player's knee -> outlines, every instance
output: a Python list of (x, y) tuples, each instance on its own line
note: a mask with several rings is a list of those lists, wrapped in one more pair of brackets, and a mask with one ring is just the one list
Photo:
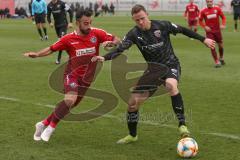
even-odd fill
[(130, 99), (128, 103), (128, 111), (132, 111), (136, 110), (137, 106), (137, 102), (133, 99)]
[(148, 98), (146, 97), (132, 97), (128, 104), (128, 111), (130, 112), (134, 112), (138, 110), (140, 105)]
[(169, 89), (168, 91), (170, 95), (176, 95), (179, 91), (177, 87), (177, 86), (172, 85)]
[(75, 102), (76, 104), (77, 99), (77, 95), (66, 95), (64, 99), (65, 102), (67, 106), (71, 107), (74, 106)]
[(174, 95), (178, 93), (179, 91), (177, 85), (177, 80), (168, 80), (170, 81), (166, 81), (166, 88), (168, 91), (170, 95)]
[(64, 99), (65, 104), (69, 107), (72, 107), (75, 103), (76, 102), (72, 99)]
[(128, 112), (134, 112), (138, 110), (138, 107), (135, 105), (131, 105), (133, 106), (129, 105), (128, 108)]

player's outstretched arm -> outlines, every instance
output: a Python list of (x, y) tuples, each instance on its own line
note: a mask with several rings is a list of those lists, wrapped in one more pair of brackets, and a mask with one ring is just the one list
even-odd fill
[(181, 26), (177, 26), (178, 31), (183, 34), (191, 38), (192, 38), (196, 39), (202, 42), (208, 47), (212, 49), (216, 48), (215, 47), (215, 41), (211, 39), (203, 37), (203, 36), (191, 30)]
[(92, 62), (100, 61), (101, 62), (109, 60), (111, 60), (117, 57), (127, 49), (131, 47), (133, 43), (132, 41), (125, 37), (121, 43), (120, 39), (117, 37), (116, 36), (112, 42), (108, 42), (104, 45), (115, 45), (119, 44), (117, 48), (113, 49), (113, 51), (111, 51), (103, 56), (96, 56), (92, 58)]
[(90, 60), (93, 62), (97, 62), (95, 61), (101, 62), (114, 59), (115, 58), (119, 56), (123, 51), (121, 50), (118, 49), (120, 48), (116, 48), (116, 49), (108, 53), (103, 56), (95, 56)]
[(185, 35), (186, 36), (190, 37), (191, 38), (196, 39), (202, 42), (204, 42), (205, 39), (206, 38), (201, 35), (189, 29), (178, 25), (177, 28), (178, 28), (178, 32), (179, 32)]
[(48, 48), (43, 49), (38, 52), (29, 52), (22, 54), (26, 57), (34, 58), (47, 56), (51, 54), (52, 53), (53, 53), (50, 49), (50, 47), (46, 47)]

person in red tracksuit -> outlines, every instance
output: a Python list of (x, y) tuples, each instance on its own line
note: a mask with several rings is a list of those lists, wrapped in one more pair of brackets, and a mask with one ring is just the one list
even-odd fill
[(199, 15), (199, 10), (197, 5), (195, 3), (194, 5), (194, 0), (190, 0), (188, 5), (186, 7), (184, 14), (184, 16), (188, 22), (188, 24), (189, 28), (195, 32), (197, 32), (198, 19)]
[[(215, 67), (218, 68), (225, 64), (224, 58), (223, 55), (224, 55), (223, 40), (222, 36), (221, 29), (224, 29), (226, 26), (226, 18), (222, 11), (218, 6), (214, 6), (213, 4), (213, 0), (206, 0), (207, 6), (207, 7), (202, 9), (200, 13), (199, 22), (200, 25), (205, 29), (206, 33), (206, 37), (207, 37), (216, 41), (218, 45), (219, 51), (219, 58), (215, 49), (211, 49), (212, 56), (214, 60), (215, 64)], [(221, 17), (222, 21), (220, 25), (219, 19), (220, 19)]]

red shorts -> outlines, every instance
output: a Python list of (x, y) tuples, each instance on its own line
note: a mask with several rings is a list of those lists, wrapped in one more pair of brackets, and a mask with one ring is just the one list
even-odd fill
[(222, 43), (223, 41), (222, 40), (222, 36), (221, 31), (217, 31), (219, 32), (206, 32), (206, 37), (214, 40), (218, 43)]
[(195, 20), (188, 20), (188, 25), (191, 26), (197, 26), (197, 23), (198, 21), (194, 19)]
[(71, 91), (78, 92), (78, 96), (83, 97), (89, 87), (91, 83), (88, 83), (83, 80), (84, 79), (80, 77), (76, 77), (69, 75), (67, 75), (64, 80), (64, 93), (67, 93)]

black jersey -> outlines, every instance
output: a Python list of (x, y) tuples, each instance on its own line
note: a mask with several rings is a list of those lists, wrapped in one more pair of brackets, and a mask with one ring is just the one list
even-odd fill
[(231, 5), (233, 8), (234, 13), (239, 13), (240, 15), (240, 0), (232, 0)]
[(104, 56), (105, 60), (109, 60), (114, 58), (124, 51), (125, 50), (129, 48), (135, 43), (142, 54), (146, 62), (152, 62), (157, 63), (164, 64), (168, 66), (174, 65), (179, 63), (178, 58), (175, 56), (173, 48), (170, 39), (170, 34), (176, 35), (177, 33), (181, 33), (195, 39), (197, 39), (203, 42), (205, 38), (205, 37), (202, 36), (188, 29), (172, 23), (168, 21), (162, 21), (152, 20), (151, 23), (151, 28), (148, 30), (144, 31), (142, 30), (136, 26), (127, 33), (122, 42), (116, 50), (109, 53)]
[(53, 14), (54, 21), (55, 27), (57, 27), (66, 26), (68, 23), (66, 15), (66, 10), (69, 14), (70, 18), (70, 22), (72, 23), (73, 15), (73, 13), (69, 6), (67, 4), (60, 0), (58, 0), (56, 3), (50, 2), (47, 7), (48, 11), (47, 16), (48, 23), (51, 23), (51, 14)]

